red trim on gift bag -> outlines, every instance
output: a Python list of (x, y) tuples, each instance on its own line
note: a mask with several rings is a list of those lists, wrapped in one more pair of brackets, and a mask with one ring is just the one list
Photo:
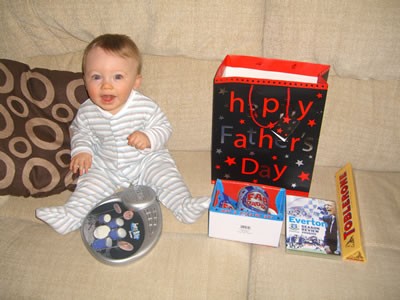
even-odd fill
[(250, 78), (236, 77), (226, 77), (222, 78), (215, 78), (214, 82), (217, 84), (224, 83), (241, 83), (252, 84), (265, 85), (282, 86), (298, 88), (307, 88), (314, 89), (327, 90), (328, 86), (328, 84), (321, 84), (305, 83), (289, 81), (277, 80), (267, 80)]
[[(329, 70), (330, 66), (326, 65), (311, 63), (274, 59), (246, 56), (227, 55), (217, 71), (214, 81), (216, 83), (221, 83), (234, 82), (250, 84), (271, 85), (303, 88), (322, 89), (327, 89), (328, 85), (323, 77)], [(227, 66), (232, 67), (253, 69), (263, 71), (267, 71), (317, 77), (318, 79), (318, 83), (307, 83), (291, 81), (238, 77), (222, 77)]]

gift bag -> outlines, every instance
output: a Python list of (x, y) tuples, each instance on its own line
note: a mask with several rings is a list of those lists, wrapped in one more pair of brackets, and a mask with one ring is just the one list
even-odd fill
[(214, 79), (212, 145), (212, 180), (222, 179), (270, 185), (285, 188), (289, 194), (308, 196), (312, 177), (328, 86), (327, 81), (329, 65), (253, 57), (228, 55), (221, 64)]

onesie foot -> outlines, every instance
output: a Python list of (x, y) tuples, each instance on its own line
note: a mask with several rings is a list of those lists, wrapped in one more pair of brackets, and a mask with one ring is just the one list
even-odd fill
[(49, 225), (57, 232), (61, 234), (66, 234), (70, 232), (79, 228), (81, 224), (82, 219), (74, 216), (67, 212), (66, 208), (63, 206), (58, 206), (54, 207), (50, 207), (40, 208), (36, 209), (36, 217), (43, 221)]
[(184, 201), (181, 208), (178, 212), (175, 213), (176, 218), (180, 221), (184, 223), (193, 223), (203, 215), (208, 209), (211, 201), (211, 197), (202, 197), (198, 198), (191, 198)]

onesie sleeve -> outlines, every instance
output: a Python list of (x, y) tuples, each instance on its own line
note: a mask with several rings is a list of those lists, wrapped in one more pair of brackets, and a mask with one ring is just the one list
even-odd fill
[(79, 153), (85, 152), (91, 154), (93, 157), (93, 138), (86, 119), (79, 110), (75, 118), (70, 127), (72, 136), (71, 139), (71, 157), (72, 157)]
[(165, 148), (165, 146), (172, 132), (172, 128), (166, 116), (158, 105), (154, 103), (155, 107), (154, 112), (148, 120), (147, 119), (146, 125), (143, 131), (148, 137), (150, 141), (151, 147), (150, 149), (145, 149), (148, 151), (157, 151)]

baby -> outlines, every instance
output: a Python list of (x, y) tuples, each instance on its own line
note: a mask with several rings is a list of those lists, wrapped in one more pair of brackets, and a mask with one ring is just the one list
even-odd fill
[(165, 115), (157, 104), (137, 91), (142, 81), (141, 71), (142, 63), (141, 54), (133, 41), (125, 35), (105, 34), (94, 39), (85, 49), (82, 65), (85, 85), (90, 98), (81, 105), (71, 126), (72, 131), (70, 168), (72, 172), (80, 174), (75, 191), (64, 206), (37, 208), (36, 216), (54, 228), (58, 233), (65, 234), (79, 228), (84, 218), (97, 203), (121, 188), (126, 188), (133, 184), (150, 186), (155, 191), (161, 203), (171, 210), (178, 220), (185, 223), (193, 223), (207, 210), (210, 202), (210, 197), (193, 198), (190, 193), (165, 145), (171, 134), (171, 126)]

